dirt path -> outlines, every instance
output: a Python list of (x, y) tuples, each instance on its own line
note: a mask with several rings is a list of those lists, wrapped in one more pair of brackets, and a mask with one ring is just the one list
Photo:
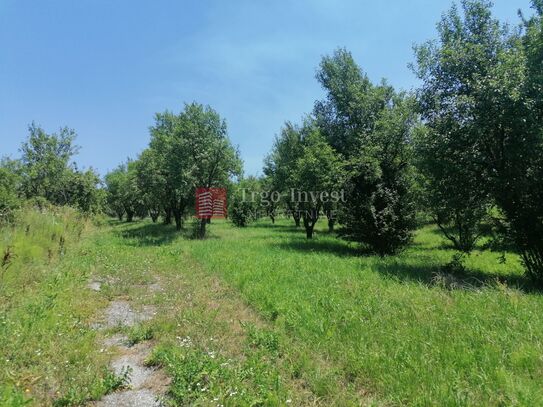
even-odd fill
[[(101, 342), (105, 349), (115, 354), (110, 366), (114, 373), (120, 377), (127, 376), (126, 387), (121, 390), (105, 396), (100, 401), (91, 403), (90, 406), (103, 407), (158, 407), (162, 405), (160, 400), (167, 389), (170, 380), (158, 369), (146, 366), (146, 361), (152, 351), (152, 341), (144, 341), (131, 346), (127, 336), (122, 334), (114, 334), (107, 337)], [(132, 327), (141, 322), (151, 320), (156, 313), (155, 307), (147, 305), (137, 311), (126, 299), (112, 300), (109, 305), (104, 311), (100, 321), (96, 322), (93, 327), (100, 330), (117, 329)], [(89, 283), (90, 290), (101, 291), (101, 282), (93, 281)]]

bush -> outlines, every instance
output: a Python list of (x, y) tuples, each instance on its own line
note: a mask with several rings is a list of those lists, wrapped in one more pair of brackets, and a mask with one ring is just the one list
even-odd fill
[(376, 161), (365, 163), (358, 163), (353, 170), (351, 177), (346, 186), (347, 201), (344, 205), (340, 215), (340, 222), (345, 226), (338, 232), (342, 237), (365, 244), (375, 252), (381, 256), (395, 253), (408, 244), (412, 236), (412, 231), (415, 225), (415, 206), (409, 188), (409, 180), (403, 176), (398, 177), (393, 184), (387, 184)]
[(2, 166), (0, 169), (0, 223), (11, 220), (13, 215), (13, 210), (21, 206), (21, 201), (17, 194), (16, 187), (17, 189), (17, 176), (14, 172), (7, 168)]
[(245, 202), (239, 199), (235, 199), (230, 206), (229, 215), (231, 220), (235, 226), (241, 227), (245, 227), (249, 223), (254, 220), (254, 217), (252, 205), (248, 202)]

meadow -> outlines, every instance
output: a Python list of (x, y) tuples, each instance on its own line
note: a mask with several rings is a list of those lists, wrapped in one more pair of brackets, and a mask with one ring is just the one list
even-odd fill
[[(123, 381), (107, 369), (115, 351), (102, 349), (100, 341), (121, 331), (134, 343), (149, 340), (153, 349), (147, 364), (161, 368), (170, 379), (163, 400), (172, 405), (543, 405), (543, 301), (540, 292), (525, 282), (517, 255), (477, 249), (465, 260), (465, 270), (444, 267), (455, 253), (432, 224), (419, 227), (412, 245), (398, 255), (382, 257), (362, 253), (359, 248), (327, 232), (325, 222), (318, 223), (315, 238), (311, 240), (289, 220), (281, 219), (274, 225), (263, 219), (245, 228), (237, 228), (227, 221), (213, 220), (206, 240), (192, 239), (188, 230), (177, 232), (174, 227), (143, 221), (127, 223), (109, 220), (97, 224), (74, 218), (75, 212), (44, 216), (29, 212), (19, 228), (2, 231), (2, 251), (9, 241), (16, 256), (3, 277), (1, 381), (3, 405), (50, 405), (83, 405), (123, 386)], [(112, 298), (124, 298), (138, 306), (151, 305), (157, 309), (155, 318), (132, 327), (96, 331), (91, 327)], [(102, 290), (94, 291), (87, 287), (89, 280), (102, 281)], [(66, 249), (59, 249), (60, 236), (64, 238)], [(151, 283), (161, 288), (149, 290)]]

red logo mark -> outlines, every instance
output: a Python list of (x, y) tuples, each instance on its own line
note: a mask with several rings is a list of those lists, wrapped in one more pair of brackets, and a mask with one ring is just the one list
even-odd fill
[(226, 207), (226, 189), (222, 188), (196, 188), (196, 217), (201, 219), (220, 218), (225, 218), (227, 210)]

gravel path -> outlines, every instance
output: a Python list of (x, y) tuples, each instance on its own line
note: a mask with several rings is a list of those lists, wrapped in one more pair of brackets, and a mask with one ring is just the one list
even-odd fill
[[(145, 365), (145, 360), (150, 354), (152, 349), (149, 342), (142, 342), (132, 346), (127, 346), (127, 337), (120, 333), (104, 339), (103, 344), (106, 348), (117, 348), (119, 354), (111, 363), (111, 368), (119, 377), (128, 371), (129, 384), (128, 388), (105, 396), (99, 401), (90, 404), (96, 407), (159, 407), (163, 404), (159, 400), (169, 383), (169, 379), (159, 370)], [(104, 312), (102, 321), (93, 325), (94, 329), (99, 329), (119, 327), (131, 327), (143, 321), (152, 319), (156, 312), (153, 306), (145, 306), (140, 310), (135, 310), (127, 300), (113, 300)], [(94, 282), (89, 283), (89, 289), (100, 292), (100, 286)], [(153, 288), (158, 288), (157, 282)]]

